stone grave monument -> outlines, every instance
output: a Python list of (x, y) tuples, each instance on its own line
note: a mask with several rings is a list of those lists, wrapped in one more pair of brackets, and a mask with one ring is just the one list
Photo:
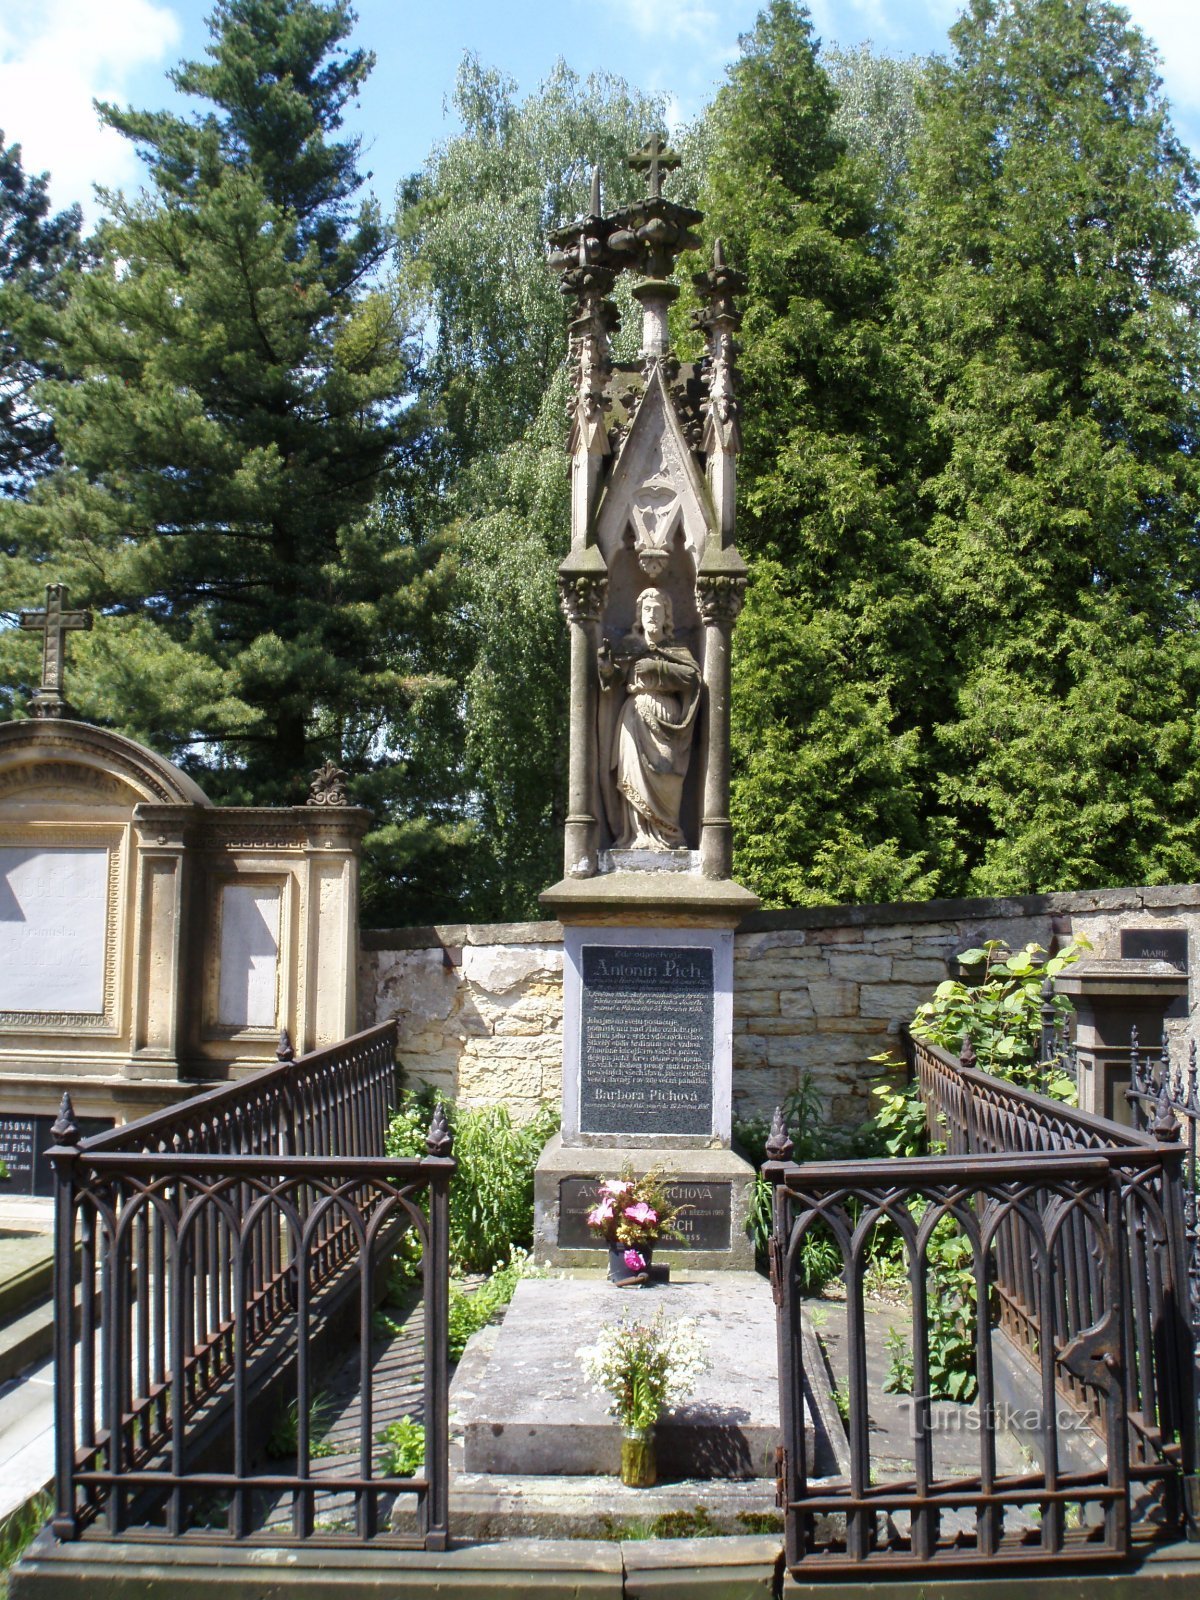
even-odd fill
[(13, 1192), (50, 1192), (51, 1175), (40, 1160), (64, 1091), (69, 1090), (86, 1134), (147, 1113), (226, 1078), (271, 1062), (284, 1027), (298, 1052), (341, 1040), (354, 1030), (359, 848), (367, 813), (348, 805), (336, 770), (319, 773), (308, 805), (280, 808), (216, 807), (181, 769), (129, 738), (79, 720), (64, 696), (64, 650), (67, 631), (91, 627), (90, 613), (68, 610), (65, 589), (50, 585), (45, 610), (22, 614), (21, 627), (43, 632), (43, 679), (30, 699), (30, 719), (0, 725), (0, 1155), (9, 1167)]
[(1145, 1056), (1157, 1058), (1167, 1021), (1187, 1016), (1189, 984), (1186, 929), (1121, 929), (1121, 958), (1088, 957), (1064, 970), (1055, 981), (1057, 990), (1069, 996), (1076, 1011), (1075, 1030), (1080, 1108), (1126, 1124), (1135, 1120), (1127, 1094), (1132, 1080), (1132, 1036), (1135, 1029)]
[[(678, 160), (656, 136), (631, 162), (647, 174), (646, 198), (605, 216), (596, 180), (588, 217), (552, 233), (550, 261), (570, 302), (574, 390), (570, 414), (571, 550), (559, 569), (560, 596), (570, 631), (570, 767), (563, 878), (540, 897), (564, 928), (563, 1128), (540, 1161), (536, 1183), (537, 1253), (562, 1266), (596, 1265), (595, 1244), (584, 1223), (601, 1179), (630, 1164), (669, 1173), (673, 1198), (687, 1205), (674, 1261), (744, 1269), (754, 1262), (745, 1223), (754, 1172), (731, 1148), (733, 929), (758, 900), (732, 880), (729, 810), (730, 641), (745, 590), (746, 570), (735, 544), (735, 478), (740, 438), (735, 357), (741, 275), (725, 263), (718, 243), (709, 268), (695, 277), (706, 355), (699, 364), (681, 363), (671, 352), (667, 311), (680, 292), (671, 275), (680, 252), (696, 248), (700, 213), (664, 198), (661, 179)], [(623, 365), (610, 357), (617, 314), (609, 295), (619, 274), (629, 271), (642, 312), (641, 361)]]

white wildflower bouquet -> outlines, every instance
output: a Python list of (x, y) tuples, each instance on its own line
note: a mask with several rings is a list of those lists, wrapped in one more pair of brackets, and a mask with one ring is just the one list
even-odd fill
[(709, 1367), (706, 1342), (699, 1335), (694, 1318), (667, 1319), (661, 1306), (652, 1319), (636, 1318), (629, 1314), (599, 1328), (596, 1343), (578, 1351), (586, 1375), (609, 1396), (609, 1410), (627, 1428), (650, 1429), (665, 1409), (684, 1400), (693, 1392), (697, 1378)]

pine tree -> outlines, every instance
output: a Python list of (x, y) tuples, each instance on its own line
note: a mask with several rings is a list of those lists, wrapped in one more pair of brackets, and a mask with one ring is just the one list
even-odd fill
[(734, 817), (738, 874), (771, 904), (850, 898), (885, 899), (934, 891), (934, 853), (920, 812), (928, 784), (919, 732), (938, 704), (940, 674), (924, 596), (920, 538), (911, 516), (915, 470), (903, 370), (894, 359), (889, 330), (890, 260), (880, 167), (851, 157), (835, 127), (838, 96), (821, 65), (807, 10), (787, 0), (774, 0), (748, 37), (715, 106), (707, 224), (749, 279), (743, 330), (743, 451), (740, 470), (738, 544), (751, 565), (751, 583), (734, 644)]
[(47, 174), (31, 178), (23, 170), (20, 145), (6, 145), (0, 131), (0, 493), (25, 496), (34, 481), (52, 468), (58, 456), (50, 420), (34, 398), (34, 385), (48, 373), (41, 348), (40, 322), (48, 309), (59, 303), (65, 291), (64, 274), (78, 262), (81, 214), (77, 206), (51, 216)]
[(1200, 295), (1196, 232), (1197, 178), (1160, 95), (1153, 52), (1122, 10), (1099, 0), (975, 0), (952, 32), (953, 59), (933, 67), (911, 156), (912, 188), (899, 255), (904, 338), (927, 412), (930, 445), (923, 506), (931, 547), (931, 574), (956, 697), (937, 734), (941, 800), (961, 890), (1002, 892), (1194, 878), (1200, 870), (1195, 800), (1200, 484), (1200, 401), (1196, 388)]
[[(382, 274), (389, 246), (375, 203), (358, 199), (357, 141), (336, 138), (344, 109), (366, 78), (372, 58), (345, 45), (354, 18), (345, 0), (220, 0), (211, 20), (208, 60), (182, 65), (173, 81), (205, 105), (191, 117), (103, 108), (104, 119), (138, 144), (151, 184), (143, 196), (110, 195), (94, 268), (83, 275), (57, 330), (57, 353), (71, 380), (45, 385), (66, 461), (23, 512), (6, 591), (32, 600), (46, 570), (69, 583), (73, 599), (102, 611), (71, 682), (80, 710), (148, 741), (190, 768), (214, 797), (261, 803), (304, 798), (309, 770), (329, 756), (360, 779), (354, 792), (374, 805), (392, 864), (376, 855), (373, 882), (402, 898), (414, 860), (437, 849), (454, 827), (428, 773), (414, 771), (404, 758), (431, 693), (421, 642), (449, 575), (441, 542), (424, 538), (405, 514), (424, 433), (420, 409), (403, 403), (411, 388), (413, 355), (404, 303)], [(21, 639), (4, 639), (10, 682), (32, 667)]]

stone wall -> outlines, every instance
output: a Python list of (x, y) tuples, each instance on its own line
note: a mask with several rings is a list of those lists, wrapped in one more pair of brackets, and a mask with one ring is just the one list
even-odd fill
[[(1192, 972), (1200, 969), (1200, 884), (995, 899), (951, 900), (756, 913), (737, 932), (735, 964), (734, 1115), (766, 1115), (810, 1074), (835, 1121), (851, 1124), (869, 1115), (869, 1091), (880, 1069), (869, 1058), (884, 1051), (899, 1052), (899, 1028), (948, 973), (955, 954), (988, 938), (1005, 938), (1014, 948), (1032, 940), (1046, 947), (1080, 933), (1092, 942), (1096, 956), (1119, 957), (1122, 927), (1186, 928)], [(505, 1099), (517, 1115), (527, 1114), (542, 1100), (558, 1101), (561, 1087), (561, 927), (544, 922), (375, 931), (363, 934), (360, 979), (363, 1026), (395, 1016), (400, 1021), (400, 1057), (411, 1078), (429, 1081), (469, 1105)], [(1196, 1030), (1190, 1017), (1171, 1023), (1171, 1033), (1185, 1046)]]

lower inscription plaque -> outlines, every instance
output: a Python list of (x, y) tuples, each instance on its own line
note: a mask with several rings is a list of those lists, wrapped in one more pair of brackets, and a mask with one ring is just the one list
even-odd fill
[(582, 1132), (705, 1135), (712, 1132), (714, 980), (713, 951), (704, 947), (660, 948), (583, 945), (582, 956), (579, 1125)]
[[(51, 1163), (45, 1159), (44, 1151), (56, 1144), (51, 1130), (56, 1118), (49, 1115), (12, 1115), (0, 1113), (0, 1161), (4, 1162), (9, 1175), (7, 1182), (0, 1186), (0, 1192), (10, 1192), (27, 1196), (52, 1196), (55, 1192), (55, 1174)], [(77, 1120), (83, 1138), (89, 1138), (114, 1127), (112, 1119), (82, 1118)]]
[[(683, 1208), (676, 1221), (681, 1238), (662, 1241), (654, 1246), (656, 1252), (683, 1249), (730, 1250), (732, 1242), (732, 1185), (727, 1182), (682, 1181), (664, 1183), (669, 1200)], [(590, 1231), (586, 1223), (587, 1212), (595, 1205), (599, 1195), (599, 1180), (565, 1177), (559, 1184), (559, 1217), (558, 1244), (561, 1249), (605, 1248), (605, 1242)]]

